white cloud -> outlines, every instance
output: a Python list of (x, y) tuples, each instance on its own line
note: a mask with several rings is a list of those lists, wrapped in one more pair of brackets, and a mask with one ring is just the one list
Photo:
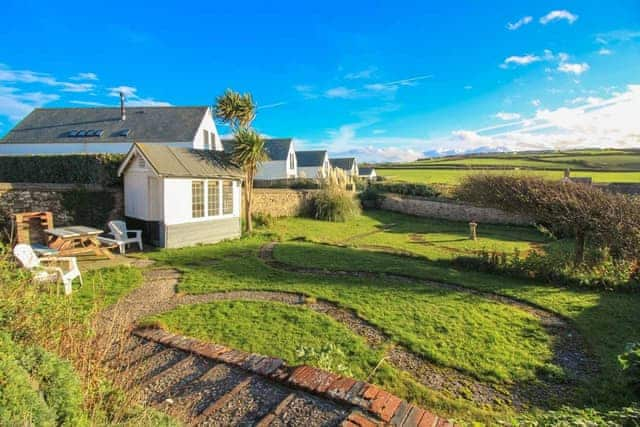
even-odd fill
[(99, 80), (97, 74), (91, 72), (87, 72), (85, 73), (79, 73), (74, 76), (70, 78), (70, 80), (79, 81), (86, 80), (95, 81)]
[(605, 45), (610, 43), (631, 41), (637, 38), (640, 38), (640, 30), (621, 29), (619, 30), (615, 30), (603, 33), (596, 34), (596, 42)]
[(38, 84), (54, 87), (59, 87), (62, 91), (69, 92), (88, 92), (94, 89), (95, 85), (91, 83), (76, 83), (61, 81), (58, 80), (49, 74), (36, 72), (29, 70), (15, 70), (10, 68), (3, 64), (0, 64), (0, 81), (9, 83)]
[(355, 97), (357, 94), (355, 90), (347, 88), (343, 86), (332, 88), (325, 91), (325, 96), (329, 98), (334, 98), (349, 99)]
[(572, 24), (578, 19), (578, 16), (566, 10), (553, 10), (546, 15), (540, 18), (540, 23), (544, 25), (552, 22), (561, 20), (565, 20)]
[(590, 66), (586, 63), (577, 63), (561, 62), (556, 70), (566, 73), (571, 73), (576, 75), (580, 75), (590, 69)]
[(372, 129), (372, 134), (377, 135), (388, 133), (386, 129), (374, 129), (373, 131)]
[(274, 108), (285, 105), (288, 103), (285, 101), (280, 101), (282, 102), (277, 102), (269, 104), (262, 105), (258, 105), (257, 108), (257, 110), (269, 109)]
[(613, 53), (610, 49), (604, 48), (602, 48), (598, 50), (598, 54), (603, 56), (607, 56), (612, 54)]
[(521, 118), (521, 115), (517, 113), (499, 112), (497, 113), (496, 113), (494, 117), (495, 117), (502, 120), (507, 121), (517, 120)]
[(72, 100), (69, 103), (78, 105), (89, 106), (98, 107), (107, 106), (107, 104), (92, 101)]
[(541, 57), (531, 54), (527, 54), (522, 56), (515, 56), (517, 55), (507, 57), (503, 62), (502, 67), (505, 68), (512, 64), (519, 66), (529, 65), (529, 64), (537, 62), (541, 60)]
[(378, 70), (377, 67), (370, 67), (366, 69), (356, 72), (349, 73), (345, 75), (345, 79), (353, 80), (356, 79), (368, 79), (372, 77), (374, 73)]
[(541, 104), (542, 103), (540, 99), (535, 99), (531, 101), (531, 104), (535, 107), (539, 107)]
[(47, 94), (40, 92), (33, 92), (21, 93), (16, 88), (0, 87), (0, 116), (7, 116), (11, 120), (18, 120), (31, 112), (35, 108), (41, 107), (49, 103), (59, 99), (59, 95), (53, 94)]
[(514, 31), (525, 25), (526, 25), (532, 22), (533, 18), (530, 16), (526, 16), (513, 23), (507, 23), (506, 28), (511, 31)]
[(126, 105), (133, 106), (171, 106), (170, 102), (162, 101), (158, 101), (151, 98), (143, 98), (137, 95), (137, 88), (130, 86), (124, 85), (109, 88), (109, 96), (119, 97), (121, 92), (125, 95), (126, 101)]

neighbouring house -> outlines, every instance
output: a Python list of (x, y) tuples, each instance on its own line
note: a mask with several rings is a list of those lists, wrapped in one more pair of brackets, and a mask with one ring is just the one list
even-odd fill
[(365, 179), (372, 180), (370, 181), (375, 181), (377, 177), (376, 170), (372, 167), (360, 167), (359, 170), (359, 177)]
[(348, 158), (334, 158), (330, 159), (330, 163), (332, 168), (338, 168), (343, 170), (347, 176), (359, 176), (359, 170), (356, 158), (352, 157)]
[(317, 150), (313, 151), (296, 151), (297, 162), (298, 166), (298, 176), (315, 179), (316, 178), (324, 178), (328, 176), (331, 167), (327, 151), (323, 150)]
[(0, 142), (0, 155), (38, 155), (63, 154), (127, 153), (134, 142), (155, 143), (201, 149), (223, 150), (211, 109), (207, 106), (185, 107), (126, 107), (122, 97), (120, 108), (38, 108), (34, 110), (13, 128)]
[(214, 243), (225, 239), (238, 238), (241, 234), (241, 190), (242, 170), (231, 163), (228, 155), (220, 151), (196, 149), (149, 143), (134, 143), (117, 172), (124, 182), (124, 204), (125, 218), (129, 229), (143, 229), (143, 238), (150, 243), (160, 247), (171, 248), (187, 246), (203, 243)]
[[(280, 138), (276, 139), (265, 139), (265, 151), (270, 159), (260, 164), (255, 179), (260, 180), (274, 180), (296, 178), (298, 177), (298, 165), (293, 140), (290, 138)], [(226, 139), (222, 141), (225, 152), (229, 154), (233, 152), (234, 139)]]

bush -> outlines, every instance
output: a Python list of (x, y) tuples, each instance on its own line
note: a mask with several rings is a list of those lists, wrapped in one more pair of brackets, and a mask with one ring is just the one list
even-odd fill
[(312, 202), (313, 215), (316, 219), (335, 222), (344, 222), (351, 218), (360, 214), (360, 206), (353, 193), (347, 190), (347, 185), (351, 184), (351, 181), (341, 169), (332, 169), (328, 177), (321, 181), (322, 187), (314, 196)]
[(379, 190), (372, 186), (367, 186), (364, 190), (360, 192), (358, 196), (364, 208), (379, 208), (381, 204), (384, 199), (384, 196)]
[(120, 180), (117, 176), (117, 170), (125, 155), (115, 154), (96, 154), (94, 155), (63, 155), (41, 156), (0, 156), (0, 181), (5, 182), (57, 183), (84, 184), (94, 184), (106, 186), (120, 185)]
[(592, 288), (604, 290), (621, 290), (636, 291), (640, 290), (640, 282), (636, 264), (623, 260), (613, 260), (607, 253), (603, 253), (597, 249), (590, 250), (587, 254), (589, 262), (576, 267), (573, 263), (573, 252), (568, 242), (561, 241), (547, 246), (546, 253), (533, 251), (523, 258), (517, 250), (512, 256), (504, 253), (482, 251), (476, 256), (464, 256), (454, 259), (454, 263), (462, 268), (471, 270), (498, 273), (527, 278), (535, 278), (555, 285)]
[(625, 373), (630, 385), (636, 394), (640, 396), (640, 343), (636, 342), (627, 344), (624, 353), (619, 356), (619, 360)]
[(252, 217), (253, 221), (256, 226), (261, 226), (270, 227), (275, 223), (275, 219), (269, 214), (265, 214), (260, 212), (253, 212)]
[(379, 182), (377, 183), (372, 183), (369, 187), (381, 192), (385, 192), (394, 193), (402, 195), (424, 197), (437, 197), (441, 194), (438, 190), (431, 186), (426, 184), (414, 183), (392, 182)]
[(338, 190), (326, 188), (321, 190), (314, 196), (313, 205), (314, 216), (316, 219), (335, 222), (343, 222), (360, 214), (360, 207), (353, 194), (345, 190)]

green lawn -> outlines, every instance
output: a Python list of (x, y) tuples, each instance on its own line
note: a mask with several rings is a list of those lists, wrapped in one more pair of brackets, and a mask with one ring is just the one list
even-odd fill
[[(531, 175), (543, 177), (549, 179), (561, 179), (563, 176), (563, 170), (500, 170), (478, 169), (437, 169), (423, 168), (419, 166), (415, 168), (375, 168), (378, 175), (394, 180), (399, 181), (435, 184), (444, 184), (453, 185), (458, 184), (466, 175), (479, 173), (500, 174)], [(575, 177), (592, 177), (593, 181), (597, 183), (609, 183), (613, 182), (628, 183), (636, 183), (640, 182), (640, 172), (602, 171), (572, 171), (571, 175)]]
[[(507, 295), (539, 305), (569, 318), (600, 365), (598, 373), (576, 388), (578, 399), (586, 406), (608, 408), (628, 405), (634, 398), (623, 377), (617, 359), (627, 342), (640, 340), (640, 296), (569, 289), (532, 281), (457, 269), (450, 261), (459, 254), (487, 247), (503, 251), (523, 250), (550, 243), (545, 236), (533, 228), (481, 225), (479, 242), (467, 240), (467, 224), (418, 218), (387, 212), (369, 211), (348, 223), (330, 223), (301, 218), (280, 219), (251, 238), (208, 246), (153, 252), (150, 257), (185, 272), (178, 290), (194, 294), (231, 290), (276, 290), (301, 293), (330, 301), (354, 310), (397, 342), (441, 366), (454, 368), (480, 381), (507, 387), (512, 384), (534, 381), (549, 374), (563, 375), (552, 362), (551, 338), (533, 316), (515, 307), (494, 302), (478, 295), (457, 292), (405, 281), (296, 274), (270, 268), (256, 256), (261, 246), (272, 238), (282, 240), (273, 253), (277, 260), (293, 265), (319, 268), (405, 274), (420, 278), (459, 284), (470, 288)], [(218, 302), (179, 309), (156, 318), (172, 330), (257, 352), (283, 357), (291, 363), (300, 362), (295, 351), (303, 346), (316, 347), (333, 342), (347, 355), (347, 367), (359, 378), (368, 374), (380, 356), (381, 349), (369, 348), (361, 339), (330, 319), (306, 309), (261, 302)], [(371, 380), (408, 399), (459, 419), (491, 422), (510, 417), (511, 407), (480, 407), (467, 400), (428, 389), (384, 362)], [(412, 253), (414, 257), (379, 253), (383, 246)], [(416, 244), (415, 233), (422, 239)]]
[(319, 351), (328, 343), (334, 344), (344, 355), (344, 363), (348, 365), (350, 374), (359, 379), (365, 379), (371, 373), (382, 356), (380, 349), (370, 349), (362, 337), (355, 335), (344, 326), (331, 318), (303, 307), (295, 307), (275, 302), (239, 301), (223, 301), (184, 307), (151, 318), (171, 330), (186, 335), (219, 343), (224, 343), (232, 347), (251, 352), (282, 358), (292, 364), (301, 364), (305, 362), (300, 353), (304, 348)]

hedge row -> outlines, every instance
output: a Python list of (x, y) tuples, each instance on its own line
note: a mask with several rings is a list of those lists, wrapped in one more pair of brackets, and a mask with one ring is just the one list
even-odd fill
[(120, 180), (117, 176), (117, 170), (125, 155), (119, 154), (93, 154), (91, 155), (63, 155), (41, 156), (0, 156), (0, 182), (62, 183), (75, 184), (94, 184), (106, 186), (119, 185)]

